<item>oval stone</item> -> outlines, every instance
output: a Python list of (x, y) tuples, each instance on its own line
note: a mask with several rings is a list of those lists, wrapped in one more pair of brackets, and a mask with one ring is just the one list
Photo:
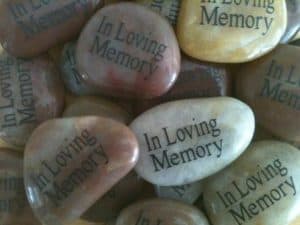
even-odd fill
[(256, 117), (257, 123), (273, 134), (286, 140), (300, 142), (300, 119), (300, 68), (298, 60), (298, 57), (300, 53), (300, 48), (298, 47), (287, 45), (281, 45), (269, 54), (255, 61), (242, 65), (236, 77), (236, 84), (237, 96), (250, 105), (255, 113)]
[(26, 60), (19, 58), (15, 58), (5, 53), (0, 56), (0, 63), (1, 67), (0, 74), (1, 78), (0, 93), (0, 138), (11, 146), (22, 151), (27, 140), (34, 129), (41, 123), (46, 120), (60, 116), (62, 112), (64, 103), (64, 88), (59, 76), (59, 73), (54, 64), (47, 56), (39, 56), (39, 57)]
[(26, 193), (28, 197), (32, 208), (41, 222), (48, 225), (67, 224), (79, 218), (81, 214), (89, 208), (92, 204), (130, 171), (134, 166), (138, 157), (138, 144), (134, 135), (127, 127), (120, 123), (112, 120), (99, 117), (82, 117), (78, 118), (62, 119), (51, 120), (44, 123), (36, 129), (30, 138), (26, 146), (24, 162), (24, 174)]
[(161, 199), (152, 199), (136, 203), (123, 210), (116, 221), (116, 225), (126, 225), (130, 224), (141, 225), (145, 224), (152, 225), (158, 225), (162, 224), (167, 225), (208, 225), (208, 221), (202, 212), (190, 205), (179, 202), (173, 200)]
[(39, 221), (35, 218), (26, 197), (25, 190), (23, 182), (23, 164), (22, 155), (15, 153), (10, 149), (0, 148), (0, 225), (15, 225), (19, 224), (26, 225), (40, 225)]
[(107, 6), (97, 12), (88, 23), (82, 32), (79, 39), (76, 52), (79, 72), (82, 78), (87, 84), (96, 86), (103, 94), (119, 97), (152, 98), (159, 96), (167, 92), (174, 83), (179, 72), (180, 66), (180, 53), (176, 37), (172, 28), (167, 21), (156, 13), (147, 8), (137, 4), (124, 2)]
[(287, 23), (287, 13), (285, 0), (268, 1), (264, 1), (264, 4), (260, 4), (256, 1), (241, 0), (237, 1), (214, 1), (182, 0), (177, 29), (179, 43), (182, 50), (188, 55), (201, 60), (224, 63), (236, 63), (250, 61), (263, 55), (275, 48), (285, 31)]
[(134, 120), (130, 126), (136, 135), (139, 143), (140, 151), (140, 156), (135, 169), (139, 175), (151, 183), (163, 186), (181, 185), (193, 182), (204, 178), (219, 171), (236, 159), (246, 148), (250, 142), (254, 131), (254, 116), (251, 109), (243, 103), (235, 99), (226, 97), (218, 97), (214, 98), (192, 99), (171, 102), (160, 105), (147, 111)]
[(81, 97), (74, 100), (65, 110), (63, 114), (64, 117), (68, 117), (89, 116), (99, 116), (113, 119), (123, 123), (127, 124), (131, 121), (131, 117), (127, 111), (118, 105), (114, 103), (99, 97), (94, 97), (90, 96), (88, 97)]
[(46, 51), (50, 48), (61, 42), (64, 42), (70, 40), (78, 34), (86, 22), (94, 12), (96, 8), (102, 4), (102, 0), (87, 0), (83, 1), (79, 0), (49, 1), (37, 0), (33, 1), (21, 0), (2, 0), (0, 6), (0, 41), (4, 48), (11, 54), (15, 56), (26, 57), (30, 57), (38, 55)]
[(227, 168), (216, 175), (208, 179), (204, 189), (204, 195), (205, 207), (209, 218), (213, 225), (294, 225), (299, 224), (300, 214), (299, 207), (300, 197), (299, 199), (300, 181), (300, 151), (288, 144), (282, 142), (270, 141), (262, 141), (252, 144), (240, 158)]

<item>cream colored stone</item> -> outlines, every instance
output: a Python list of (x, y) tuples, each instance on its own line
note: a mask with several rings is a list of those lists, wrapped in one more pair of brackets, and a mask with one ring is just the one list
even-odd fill
[(180, 45), (183, 51), (192, 57), (207, 61), (233, 63), (249, 61), (264, 55), (276, 46), (285, 31), (287, 23), (287, 13), (285, 0), (268, 1), (236, 0), (206, 0), (201, 1), (197, 0), (182, 0), (181, 8), (177, 26), (178, 37)]

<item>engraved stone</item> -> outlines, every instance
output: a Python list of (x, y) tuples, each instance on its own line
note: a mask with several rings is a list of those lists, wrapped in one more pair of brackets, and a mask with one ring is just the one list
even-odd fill
[(199, 197), (202, 193), (203, 189), (203, 181), (198, 181), (196, 182), (179, 186), (156, 186), (156, 192), (159, 197), (164, 198), (168, 198), (176, 200), (185, 202), (189, 204), (193, 204)]
[(148, 98), (158, 97), (168, 91), (174, 83), (180, 69), (180, 53), (178, 45), (173, 29), (165, 19), (149, 9), (140, 5), (127, 2), (107, 6), (97, 12), (88, 23), (82, 32), (79, 39), (76, 52), (78, 65), (78, 69), (82, 79), (89, 85), (95, 85), (103, 94), (119, 97)]
[(32, 211), (28, 203), (25, 192), (23, 181), (23, 164), (22, 155), (13, 152), (9, 149), (0, 148), (0, 225), (16, 225), (20, 224), (25, 225), (41, 225), (38, 221), (34, 216)]
[(64, 117), (87, 116), (99, 116), (113, 119), (123, 123), (128, 124), (131, 120), (131, 118), (129, 114), (126, 110), (114, 103), (102, 98), (89, 96), (90, 97), (81, 97), (74, 100), (65, 110), (63, 114)]
[(91, 116), (66, 119), (58, 119), (45, 122), (34, 131), (26, 146), (24, 164), (24, 175), (26, 191), (30, 204), (38, 218), (43, 224), (52, 225), (63, 225), (68, 224), (77, 219), (100, 197), (129, 172), (136, 163), (138, 156), (138, 146), (137, 141), (134, 135), (127, 127), (120, 123), (109, 119)]
[(233, 63), (250, 61), (263, 55), (270, 51), (277, 45), (285, 31), (287, 22), (287, 13), (285, 0), (268, 1), (230, 0), (182, 0), (180, 13), (177, 26), (178, 38), (180, 46), (185, 53), (193, 57), (201, 60), (226, 63)]
[(43, 121), (60, 116), (63, 109), (64, 99), (64, 90), (63, 85), (60, 79), (58, 71), (53, 63), (45, 56), (40, 56), (36, 58), (25, 60), (19, 58), (15, 58), (5, 53), (0, 55), (0, 77), (1, 81), (0, 90), (0, 138), (9, 145), (23, 151), (23, 147), (33, 130)]
[(177, 201), (164, 199), (151, 199), (145, 201), (139, 202), (132, 205), (122, 211), (117, 220), (116, 225), (127, 225), (131, 224), (140, 225), (195, 225), (207, 225), (209, 224), (206, 218), (203, 213), (196, 208), (190, 205), (182, 203)]
[(261, 141), (251, 145), (241, 157), (228, 167), (216, 175), (207, 179), (204, 189), (204, 196), (205, 208), (212, 225), (294, 225), (299, 224), (300, 213), (299, 208), (300, 172), (300, 151), (288, 144), (282, 142), (272, 141)]
[(254, 116), (251, 109), (243, 103), (235, 99), (226, 97), (210, 98), (181, 100), (163, 104), (148, 110), (133, 121), (130, 126), (136, 135), (138, 139), (140, 150), (140, 156), (135, 169), (139, 175), (151, 183), (163, 186), (168, 186), (181, 185), (197, 181), (219, 171), (236, 159), (246, 148), (250, 142), (254, 131)]
[(242, 65), (238, 73), (236, 85), (237, 92), (237, 96), (249, 104), (255, 113), (257, 123), (273, 134), (286, 140), (291, 141), (300, 142), (300, 119), (300, 68), (298, 60), (300, 52), (300, 48), (298, 47), (287, 45), (281, 45), (269, 54), (255, 61)]
[(53, 1), (36, 0), (32, 1), (20, 0), (3, 0), (0, 4), (0, 41), (3, 47), (11, 54), (15, 56), (28, 57), (39, 55), (59, 43), (67, 41), (71, 39), (78, 34), (86, 22), (94, 12), (96, 8), (102, 4), (102, 0), (89, 0), (81, 1), (75, 0)]
[(298, 0), (286, 0), (287, 8), (288, 21), (286, 30), (284, 34), (281, 39), (281, 41), (282, 43), (286, 43), (290, 41), (295, 38), (296, 35), (300, 28), (300, 1)]

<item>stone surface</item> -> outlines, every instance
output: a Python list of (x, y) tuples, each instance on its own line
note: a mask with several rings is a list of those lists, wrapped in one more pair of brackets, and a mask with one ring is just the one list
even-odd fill
[(253, 62), (242, 65), (239, 72), (238, 72), (236, 84), (237, 96), (249, 104), (255, 113), (257, 123), (273, 134), (286, 140), (300, 142), (300, 122), (299, 118), (300, 114), (300, 69), (298, 59), (300, 52), (300, 48), (298, 47), (286, 45), (281, 45), (269, 54)]
[(146, 183), (144, 180), (137, 176), (137, 175), (133, 170), (117, 184), (114, 186), (86, 212), (84, 214), (81, 218), (88, 220), (88, 221), (109, 223), (113, 223), (119, 215), (120, 211), (138, 199), (142, 194), (145, 190), (146, 186), (151, 184)]
[(134, 120), (130, 126), (136, 135), (138, 139), (140, 150), (140, 156), (135, 169), (139, 175), (151, 183), (163, 186), (170, 186), (187, 184), (204, 178), (222, 169), (233, 161), (243, 152), (250, 142), (254, 131), (254, 116), (250, 108), (243, 103), (235, 99), (226, 97), (218, 97), (214, 98), (192, 99), (171, 102), (160, 105), (147, 111)]
[(137, 4), (124, 2), (122, 3), (109, 5), (98, 11), (88, 23), (82, 32), (79, 39), (76, 52), (79, 72), (82, 78), (87, 84), (96, 86), (103, 94), (119, 97), (150, 98), (159, 96), (167, 92), (174, 83), (177, 77), (180, 67), (180, 53), (178, 45), (173, 29), (165, 19), (148, 9)]
[(286, 0), (287, 8), (288, 21), (286, 30), (284, 34), (281, 39), (282, 44), (283, 43), (286, 43), (294, 39), (298, 32), (300, 28), (300, 1), (298, 0)]
[(201, 60), (226, 63), (234, 63), (250, 61), (263, 55), (270, 51), (277, 45), (285, 31), (287, 22), (287, 13), (285, 0), (267, 1), (255, 1), (241, 0), (237, 1), (229, 0), (206, 1), (192, 0), (182, 0), (177, 29), (180, 46), (185, 53), (193, 57)]
[(159, 198), (167, 198), (176, 200), (188, 203), (189, 204), (193, 204), (199, 197), (202, 194), (203, 190), (203, 181), (199, 181), (192, 183), (179, 186), (156, 186), (156, 192)]
[(205, 207), (212, 225), (295, 225), (299, 224), (300, 214), (299, 207), (300, 197), (299, 199), (300, 181), (300, 151), (288, 144), (274, 141), (263, 141), (257, 142), (250, 146), (240, 158), (226, 169), (208, 179), (204, 189), (204, 195)]
[(140, 100), (136, 101), (135, 106), (135, 113), (138, 114), (159, 104), (170, 101), (190, 98), (209, 97), (226, 96), (231, 95), (232, 89), (232, 77), (228, 67), (224, 65), (221, 65), (197, 61), (187, 57), (182, 57), (181, 68), (178, 78), (175, 83), (173, 87), (164, 95), (160, 97), (154, 99), (148, 100)]
[(78, 34), (86, 22), (94, 12), (96, 8), (102, 4), (102, 0), (89, 0), (81, 1), (75, 0), (53, 1), (47, 1), (39, 0), (35, 1), (19, 0), (2, 0), (0, 6), (0, 41), (3, 47), (11, 54), (15, 56), (28, 57), (36, 56), (46, 51), (50, 48), (61, 42), (68, 41)]
[(206, 218), (203, 213), (194, 207), (183, 203), (171, 200), (163, 199), (152, 199), (136, 203), (123, 210), (117, 220), (116, 225), (126, 225), (130, 224), (141, 225), (145, 224), (154, 225), (158, 225), (162, 224), (167, 225), (208, 225), (208, 222)]
[(61, 55), (60, 64), (60, 68), (64, 82), (68, 90), (74, 94), (79, 96), (84, 95), (91, 95), (96, 94), (99, 92), (96, 88), (91, 85), (87, 85), (81, 77), (79, 73), (77, 68), (78, 64), (77, 63), (75, 54), (76, 48), (76, 41), (72, 42), (70, 42), (64, 45), (64, 47)]
[(23, 164), (22, 155), (13, 152), (9, 149), (0, 148), (0, 225), (16, 225), (20, 224), (25, 225), (41, 225), (36, 218), (35, 218), (27, 200), (23, 183)]
[(102, 98), (98, 97), (94, 97), (88, 96), (90, 97), (81, 97), (74, 100), (65, 110), (63, 114), (64, 117), (68, 117), (89, 116), (99, 116), (113, 119), (123, 123), (127, 124), (131, 121), (131, 117), (127, 111), (121, 107), (114, 103)]
[(64, 98), (64, 88), (59, 76), (59, 73), (54, 64), (45, 56), (40, 56), (36, 58), (25, 60), (13, 57), (4, 53), (0, 55), (0, 75), (1, 79), (0, 92), (0, 138), (5, 142), (23, 151), (23, 147), (33, 130), (43, 121), (60, 116), (63, 110)]
[(154, 0), (136, 0), (136, 2), (141, 4), (147, 7), (165, 17), (169, 22), (172, 26), (176, 26), (177, 22), (177, 20), (180, 8), (180, 0), (158, 0), (160, 1)]
[(138, 155), (138, 146), (137, 141), (134, 135), (127, 127), (120, 123), (112, 120), (99, 117), (79, 117), (81, 118), (61, 119), (52, 120), (44, 123), (35, 130), (28, 142), (26, 146), (24, 162), (24, 175), (26, 192), (30, 202), (31, 206), (42, 223), (49, 225), (65, 225), (79, 218), (81, 214), (89, 208), (92, 204), (130, 171), (137, 161)]

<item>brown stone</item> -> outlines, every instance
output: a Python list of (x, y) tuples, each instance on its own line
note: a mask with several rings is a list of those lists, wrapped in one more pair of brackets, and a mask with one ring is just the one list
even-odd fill
[(76, 52), (79, 72), (82, 78), (87, 84), (95, 86), (104, 94), (119, 97), (144, 98), (151, 98), (159, 96), (168, 91), (174, 83), (177, 77), (180, 67), (180, 53), (176, 37), (172, 28), (167, 21), (156, 13), (140, 5), (127, 2), (107, 6), (97, 12), (88, 23), (82, 32), (79, 39)]
[(42, 223), (49, 225), (67, 224), (79, 218), (83, 212), (87, 210), (97, 199), (104, 195), (107, 191), (130, 171), (136, 163), (138, 156), (138, 143), (133, 133), (124, 125), (118, 122), (112, 120), (99, 117), (78, 117), (80, 118), (60, 119), (52, 120), (44, 123), (35, 130), (28, 142), (26, 146), (24, 164), (24, 177), (26, 190), (31, 206)]
[(47, 1), (37, 0), (33, 1), (19, 0), (2, 0), (0, 6), (0, 41), (3, 47), (10, 53), (15, 56), (28, 57), (32, 57), (44, 52), (59, 43), (67, 41), (75, 37), (80, 31), (86, 22), (94, 12), (96, 8), (102, 4), (102, 0), (93, 0), (81, 1), (75, 0), (53, 1)]

